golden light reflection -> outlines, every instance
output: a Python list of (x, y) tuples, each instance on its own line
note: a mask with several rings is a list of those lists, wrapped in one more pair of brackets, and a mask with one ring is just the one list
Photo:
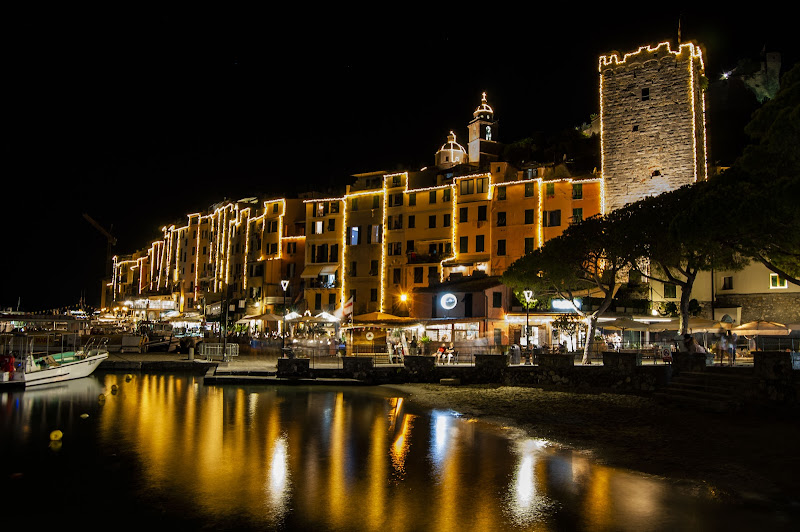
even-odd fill
[(403, 414), (401, 428), (393, 443), (390, 451), (392, 464), (396, 475), (401, 479), (405, 474), (405, 460), (410, 448), (410, 435), (414, 425), (415, 416), (411, 414)]

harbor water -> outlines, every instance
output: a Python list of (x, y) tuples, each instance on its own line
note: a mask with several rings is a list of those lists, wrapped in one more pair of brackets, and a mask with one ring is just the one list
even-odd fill
[(594, 531), (791, 529), (785, 515), (716, 498), (712, 490), (691, 489), (657, 478), (595, 464), (590, 456), (554, 446), (509, 427), (466, 419), (449, 410), (420, 411), (402, 393), (383, 387), (265, 386), (206, 386), (200, 376), (98, 372), (91, 377), (36, 389), (0, 390), (0, 415), (3, 493), (14, 508), (6, 507), (4, 522), (17, 520), (33, 528), (78, 526), (85, 530), (151, 529), (397, 531), (436, 530), (576, 530)]

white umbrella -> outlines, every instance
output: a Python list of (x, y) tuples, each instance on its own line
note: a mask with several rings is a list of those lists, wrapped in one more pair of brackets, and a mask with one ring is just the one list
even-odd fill
[(731, 329), (732, 332), (739, 335), (750, 336), (755, 336), (756, 344), (757, 349), (757, 338), (760, 336), (789, 336), (790, 330), (784, 325), (779, 323), (760, 320), (752, 321)]

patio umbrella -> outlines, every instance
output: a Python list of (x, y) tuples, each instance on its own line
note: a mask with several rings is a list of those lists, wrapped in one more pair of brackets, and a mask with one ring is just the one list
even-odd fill
[[(646, 331), (648, 330), (648, 324), (630, 319), (630, 318), (621, 317), (607, 323), (601, 324), (600, 327), (615, 330), (620, 330), (624, 336), (625, 330)], [(641, 336), (640, 338), (640, 344), (641, 342)]]
[(731, 329), (732, 332), (738, 335), (751, 336), (755, 336), (756, 346), (757, 349), (757, 338), (760, 336), (789, 336), (790, 330), (784, 325), (779, 323), (760, 320), (752, 321)]
[(741, 335), (753, 335), (757, 336), (761, 335), (782, 336), (788, 335), (790, 331), (785, 325), (779, 323), (760, 320), (755, 320), (730, 329), (735, 333)]

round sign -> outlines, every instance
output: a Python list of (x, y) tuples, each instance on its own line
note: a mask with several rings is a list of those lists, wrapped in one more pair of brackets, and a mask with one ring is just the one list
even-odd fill
[(370, 341), (374, 339), (374, 334), (371, 332), (367, 332), (365, 336), (367, 340), (371, 340)]
[(441, 297), (440, 302), (441, 305), (444, 309), (449, 310), (453, 309), (457, 305), (458, 301), (457, 297), (451, 293), (446, 293)]

